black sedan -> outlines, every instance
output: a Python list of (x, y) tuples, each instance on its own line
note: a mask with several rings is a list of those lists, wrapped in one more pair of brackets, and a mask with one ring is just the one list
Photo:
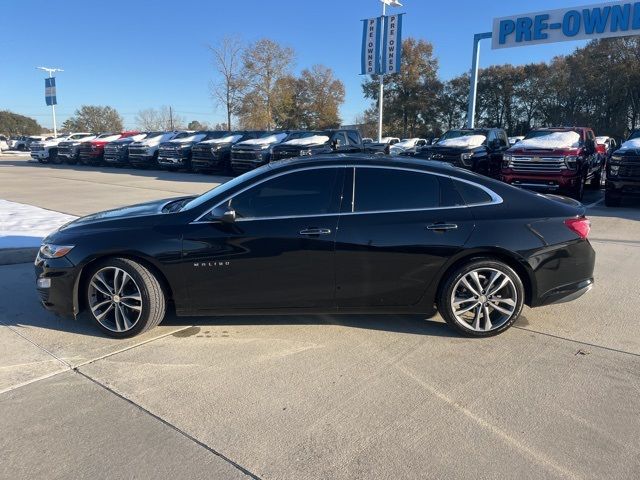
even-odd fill
[(438, 311), (454, 329), (471, 336), (492, 336), (509, 328), (519, 316), (524, 304), (534, 307), (575, 299), (592, 288), (595, 254), (587, 238), (590, 227), (582, 206), (573, 200), (531, 193), (445, 164), (400, 157), (326, 155), (274, 162), (242, 175), (197, 197), (172, 199), (107, 211), (72, 221), (45, 239), (36, 261), (37, 288), (45, 307), (59, 313), (76, 315), (85, 308), (101, 328), (111, 336), (129, 337), (160, 324), (170, 303), (179, 315), (278, 313), (420, 313), (430, 317)]

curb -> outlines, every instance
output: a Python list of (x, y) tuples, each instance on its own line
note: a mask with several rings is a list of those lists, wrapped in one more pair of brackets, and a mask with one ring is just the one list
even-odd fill
[(22, 263), (31, 263), (34, 261), (39, 249), (40, 248), (34, 247), (29, 248), (18, 248), (0, 249), (0, 265), (10, 265)]

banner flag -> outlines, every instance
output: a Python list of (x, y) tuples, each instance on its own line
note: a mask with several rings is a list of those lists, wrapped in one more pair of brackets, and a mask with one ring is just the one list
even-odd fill
[(382, 74), (394, 74), (400, 72), (401, 65), (402, 43), (402, 14), (385, 16), (385, 19), (382, 58)]
[(380, 56), (380, 44), (382, 28), (382, 17), (363, 20), (362, 52), (361, 57), (361, 75), (372, 75), (381, 73)]
[(49, 106), (56, 105), (57, 103), (56, 92), (55, 77), (45, 78), (45, 95), (46, 105)]

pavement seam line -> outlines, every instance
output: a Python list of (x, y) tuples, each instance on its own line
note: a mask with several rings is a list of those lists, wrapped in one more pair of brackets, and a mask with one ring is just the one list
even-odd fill
[(186, 438), (220, 458), (244, 474), (255, 480), (262, 480), (261, 478), (236, 462), (191, 435), (185, 431), (159, 416), (132, 400), (117, 392), (108, 386), (96, 379), (81, 371), (77, 368), (74, 368), (73, 371), (102, 388), (126, 402), (170, 428)]
[(70, 369), (72, 368), (72, 365), (65, 361), (60, 358), (53, 353), (48, 350), (30, 339), (21, 333), (11, 326), (1, 321), (0, 320), (0, 324), (6, 327), (11, 331), (31, 344), (63, 364)]
[(536, 334), (545, 336), (578, 344), (592, 347), (606, 350), (611, 352), (624, 354), (637, 357), (640, 357), (640, 354), (626, 351), (604, 346), (573, 339), (531, 329), (514, 325), (512, 328)]
[(0, 324), (7, 327), (13, 332), (38, 348), (51, 356), (56, 360), (64, 364), (66, 368), (35, 378), (31, 379), (19, 384), (12, 386), (0, 391), (0, 395), (6, 393), (42, 380), (47, 379), (65, 372), (74, 371), (80, 366), (84, 366), (107, 357), (120, 353), (165, 337), (192, 327), (190, 325), (147, 340), (112, 353), (78, 364), (74, 366), (60, 359), (49, 351), (20, 334), (0, 320)]
[(193, 325), (189, 325), (179, 329), (151, 338), (123, 348), (89, 360), (87, 360), (81, 363), (70, 366), (73, 369), (75, 369), (95, 362), (127, 351), (132, 349), (163, 338), (193, 327)]

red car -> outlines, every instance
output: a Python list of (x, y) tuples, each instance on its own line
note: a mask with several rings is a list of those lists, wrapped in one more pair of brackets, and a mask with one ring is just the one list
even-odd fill
[(79, 159), (82, 164), (89, 165), (98, 165), (103, 162), (104, 148), (106, 144), (115, 140), (139, 134), (141, 132), (135, 131), (125, 131), (120, 133), (105, 133), (100, 135), (92, 141), (82, 143), (79, 148)]
[(598, 153), (595, 134), (591, 128), (581, 127), (558, 127), (532, 130), (525, 138), (507, 151), (504, 156), (501, 172), (501, 179), (505, 182), (513, 185), (535, 190), (557, 192), (582, 201), (585, 185), (590, 182), (592, 186), (599, 188), (604, 158)]

